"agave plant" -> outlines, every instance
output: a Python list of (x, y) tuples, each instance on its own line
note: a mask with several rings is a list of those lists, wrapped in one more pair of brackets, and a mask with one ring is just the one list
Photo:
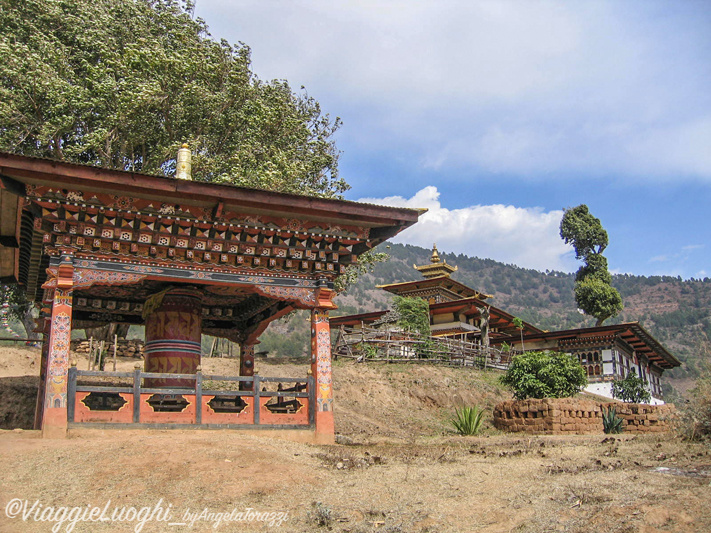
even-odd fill
[(606, 410), (603, 408), (602, 414), (603, 416), (603, 427), (604, 433), (609, 434), (617, 434), (622, 433), (623, 429), (623, 420), (616, 415), (616, 411), (615, 407), (611, 406)]
[(455, 416), (450, 421), (453, 426), (459, 434), (467, 436), (471, 435), (475, 435), (480, 431), (484, 413), (483, 409), (476, 406), (472, 407), (455, 408)]

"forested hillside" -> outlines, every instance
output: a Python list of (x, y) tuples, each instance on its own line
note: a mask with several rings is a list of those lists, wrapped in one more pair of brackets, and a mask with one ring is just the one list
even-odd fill
[[(700, 370), (699, 342), (703, 334), (711, 338), (711, 279), (683, 281), (679, 278), (667, 276), (652, 276), (614, 275), (612, 284), (621, 292), (625, 307), (622, 314), (609, 322), (639, 321), (676, 356), (684, 362), (683, 366), (666, 375), (675, 378), (695, 377)], [(595, 319), (578, 313), (573, 296), (574, 275), (560, 272), (541, 272), (501, 263), (492, 260), (440, 252), (440, 257), (448, 263), (459, 268), (452, 277), (465, 284), (492, 296), (491, 303), (543, 329), (550, 330), (594, 326)], [(391, 295), (375, 287), (379, 285), (420, 279), (420, 275), (412, 266), (429, 262), (431, 250), (409, 245), (387, 244), (380, 248), (391, 255), (390, 261), (376, 265), (373, 273), (365, 276), (336, 300), (339, 308), (334, 315), (359, 313), (387, 308)], [(303, 318), (293, 318), (288, 325), (277, 325), (264, 338), (263, 349), (301, 350), (282, 336), (288, 331), (300, 331), (309, 323)], [(299, 342), (306, 338), (305, 332), (297, 335)]]

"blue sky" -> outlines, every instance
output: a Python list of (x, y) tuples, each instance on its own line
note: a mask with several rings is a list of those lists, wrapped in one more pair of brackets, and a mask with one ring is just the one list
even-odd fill
[(688, 277), (711, 276), (711, 1), (598, 1), (356, 0), (197, 0), (196, 14), (206, 20), (214, 37), (251, 46), (254, 72), (263, 80), (286, 79), (296, 91), (302, 86), (319, 101), (324, 112), (344, 119), (336, 140), (341, 153), (340, 173), (352, 186), (347, 199), (430, 208), (417, 225), (400, 234), (399, 241), (429, 247), (436, 241), (441, 251), (484, 257), (531, 268), (575, 271), (579, 265), (557, 234), (563, 208), (586, 203), (610, 234), (610, 245), (605, 252), (613, 272)]

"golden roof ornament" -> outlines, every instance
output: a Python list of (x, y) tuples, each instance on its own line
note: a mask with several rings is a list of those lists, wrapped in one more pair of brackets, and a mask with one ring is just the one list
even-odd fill
[(414, 264), (414, 268), (420, 272), (426, 280), (427, 279), (443, 276), (449, 277), (453, 272), (457, 271), (457, 267), (454, 267), (441, 260), (435, 242), (430, 260), (430, 264), (418, 266)]
[(178, 151), (176, 169), (176, 179), (192, 180), (191, 171), (191, 152), (187, 143), (183, 143), (182, 147)]
[(430, 261), (432, 263), (439, 263), (440, 261), (439, 255), (437, 250), (436, 243), (433, 244), (433, 249)]

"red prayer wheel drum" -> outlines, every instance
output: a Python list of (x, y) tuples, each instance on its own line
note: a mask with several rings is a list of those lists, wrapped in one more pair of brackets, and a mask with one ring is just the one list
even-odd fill
[[(171, 289), (165, 292), (157, 294), (147, 300), (144, 311), (145, 321), (145, 371), (160, 373), (195, 374), (201, 360), (201, 324), (202, 310), (201, 295), (192, 289)], [(146, 388), (194, 388), (194, 380), (179, 379), (145, 378)]]

